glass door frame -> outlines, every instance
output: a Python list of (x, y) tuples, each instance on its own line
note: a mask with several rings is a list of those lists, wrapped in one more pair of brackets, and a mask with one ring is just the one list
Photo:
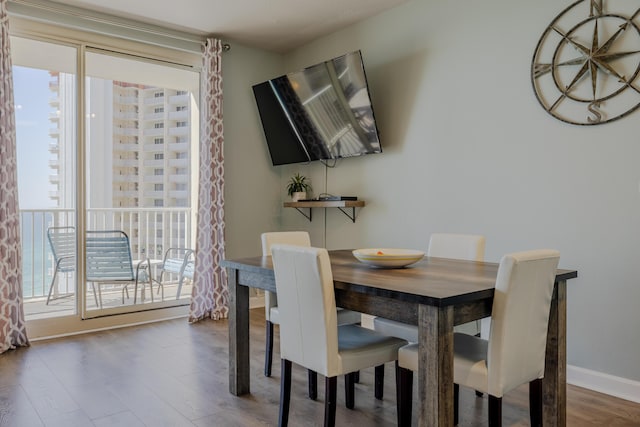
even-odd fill
[[(76, 230), (85, 230), (87, 222), (86, 214), (81, 215), (77, 212), (86, 212), (86, 188), (83, 178), (86, 174), (85, 156), (86, 148), (84, 119), (86, 110), (83, 100), (85, 93), (84, 70), (84, 57), (88, 46), (117, 51), (123, 46), (121, 54), (131, 54), (135, 57), (147, 56), (152, 60), (177, 64), (182, 64), (196, 72), (200, 71), (201, 56), (190, 52), (181, 52), (132, 41), (116, 40), (107, 36), (71, 30), (53, 25), (10, 16), (12, 36), (69, 46), (76, 49), (77, 61), (76, 67), (77, 95), (76, 122), (76, 168), (77, 172), (76, 193)], [(187, 316), (189, 310), (187, 305), (169, 307), (134, 313), (125, 313), (114, 316), (92, 318), (86, 316), (87, 294), (79, 289), (88, 285), (83, 281), (82, 285), (76, 278), (76, 314), (52, 318), (27, 320), (30, 339), (34, 341), (46, 337), (61, 336), (93, 330), (116, 327)], [(86, 253), (85, 239), (77, 238), (77, 259), (83, 259)], [(78, 263), (76, 271), (77, 278), (85, 277), (84, 263)]]
[[(91, 152), (96, 143), (103, 134), (94, 135), (88, 122), (99, 119), (92, 110), (94, 103), (92, 98), (95, 82), (98, 87), (104, 87), (102, 81), (111, 82), (111, 98), (116, 99), (116, 81), (121, 81), (126, 85), (141, 85), (135, 88), (136, 104), (141, 110), (137, 114), (135, 121), (137, 143), (135, 160), (129, 160), (139, 165), (140, 172), (133, 177), (146, 176), (144, 165), (147, 160), (144, 155), (151, 156), (152, 152), (147, 152), (146, 145), (147, 131), (151, 129), (144, 127), (158, 121), (162, 123), (162, 137), (167, 140), (162, 145), (163, 153), (174, 153), (163, 147), (170, 147), (169, 135), (171, 130), (180, 130), (180, 127), (172, 128), (172, 120), (177, 122), (183, 119), (171, 118), (172, 98), (179, 99), (183, 89), (187, 89), (184, 94), (191, 94), (185, 102), (189, 105), (188, 110), (189, 136), (187, 140), (191, 159), (198, 156), (197, 143), (197, 134), (193, 135), (193, 131), (199, 129), (199, 104), (198, 106), (200, 76), (190, 68), (152, 59), (129, 55), (125, 53), (109, 51), (93, 46), (85, 45), (81, 51), (82, 55), (81, 93), (83, 97), (81, 117), (83, 121), (81, 142), (82, 148), (78, 154), (78, 162), (82, 162), (83, 189), (79, 188), (78, 193), (82, 196), (79, 211), (84, 212), (82, 229), (116, 229), (128, 233), (131, 258), (139, 262), (148, 258), (156, 265), (148, 265), (147, 280), (140, 276), (136, 287), (140, 293), (139, 298), (133, 297), (135, 304), (124, 303), (113, 307), (105, 307), (93, 308), (89, 292), (89, 283), (84, 283), (84, 294), (82, 310), (82, 318), (90, 318), (190, 304), (188, 299), (171, 299), (155, 301), (152, 294), (150, 302), (144, 302), (143, 297), (148, 286), (153, 293), (154, 285), (160, 290), (158, 279), (159, 265), (167, 248), (176, 244), (187, 249), (195, 249), (195, 236), (194, 224), (195, 214), (193, 191), (186, 193), (190, 204), (184, 208), (188, 211), (182, 216), (171, 211), (172, 207), (164, 208), (164, 200), (159, 214), (159, 208), (145, 207), (143, 202), (136, 202), (132, 207), (119, 209), (114, 207), (116, 192), (113, 182), (104, 182), (106, 193), (113, 191), (109, 201), (99, 197), (95, 199), (91, 193), (96, 184), (100, 184), (88, 165), (88, 161), (96, 161), (96, 154)], [(110, 121), (111, 139), (108, 144), (98, 144), (100, 148), (111, 147), (100, 157), (106, 165), (105, 170), (101, 177), (105, 179), (111, 171), (115, 177), (116, 148), (122, 141), (115, 134), (115, 117)], [(156, 106), (156, 97), (163, 106), (162, 118), (146, 119), (147, 107), (150, 111)], [(197, 188), (197, 168), (192, 168), (185, 178), (191, 181), (187, 188)], [(184, 237), (174, 237), (172, 233), (176, 224), (180, 224), (179, 218), (184, 218)], [(150, 242), (158, 239), (150, 234), (158, 231), (161, 227), (162, 237), (160, 245), (161, 251)], [(171, 168), (163, 157), (163, 182), (168, 183), (167, 173)], [(139, 82), (140, 75), (154, 76), (148, 84)], [(97, 221), (92, 220), (106, 204), (103, 208), (107, 210), (104, 217)], [(184, 79), (184, 86), (181, 90), (174, 87), (180, 78)], [(108, 104), (97, 94), (98, 106)], [(137, 264), (134, 261), (134, 276), (138, 277)], [(105, 118), (102, 124), (106, 128), (107, 113), (103, 111)], [(148, 196), (142, 187), (139, 196)], [(86, 260), (86, 241), (82, 252)], [(129, 214), (128, 220), (116, 218)], [(113, 166), (106, 158), (112, 155)], [(159, 223), (156, 218), (160, 214), (163, 220)], [(177, 211), (182, 210), (177, 205), (172, 208)], [(100, 284), (96, 283), (95, 290), (99, 291)], [(162, 92), (161, 98), (156, 96), (156, 92)], [(128, 151), (124, 151), (126, 157), (132, 154)], [(133, 86), (124, 86), (128, 91)], [(125, 71), (137, 68), (135, 72)], [(127, 288), (135, 288), (131, 283)], [(105, 71), (111, 68), (116, 72)], [(125, 127), (125, 131), (134, 130)], [(162, 196), (168, 196), (166, 190)], [(165, 224), (165, 215), (169, 221)], [(165, 292), (163, 282), (162, 295)], [(91, 83), (91, 89), (86, 88)], [(115, 115), (115, 105), (112, 113)], [(147, 105), (150, 100), (154, 102)], [(107, 190), (109, 184), (112, 188)], [(145, 183), (139, 184), (144, 187)]]

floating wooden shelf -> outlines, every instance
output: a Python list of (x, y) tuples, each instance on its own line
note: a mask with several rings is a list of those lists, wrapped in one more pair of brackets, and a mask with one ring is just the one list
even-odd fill
[[(355, 207), (364, 207), (366, 203), (362, 200), (342, 200), (340, 201), (312, 201), (290, 202), (284, 202), (284, 207), (294, 208), (310, 221), (312, 221), (312, 208), (337, 208), (355, 223), (356, 216), (355, 215)], [(302, 208), (308, 208), (308, 214), (302, 210)], [(344, 209), (346, 208), (351, 208), (351, 214)]]

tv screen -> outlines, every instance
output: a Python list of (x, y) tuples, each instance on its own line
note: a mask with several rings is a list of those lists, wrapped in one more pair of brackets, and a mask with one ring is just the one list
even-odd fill
[(253, 90), (273, 165), (277, 165), (343, 158), (382, 152), (360, 51), (355, 51), (296, 72), (290, 73), (253, 86)]

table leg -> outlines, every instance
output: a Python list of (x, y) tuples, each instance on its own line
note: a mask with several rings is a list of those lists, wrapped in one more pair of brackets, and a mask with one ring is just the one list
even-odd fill
[(566, 425), (566, 281), (561, 281), (556, 284), (551, 304), (546, 348), (545, 365), (545, 373), (542, 384), (543, 390), (543, 425), (563, 427)]
[(249, 331), (249, 287), (237, 285), (238, 277), (237, 279), (238, 271), (233, 269), (228, 269), (228, 280), (230, 301), (229, 324), (229, 389), (230, 393), (237, 396), (250, 393), (250, 388)]
[(418, 309), (419, 344), (418, 377), (418, 426), (453, 426), (453, 406), (453, 307), (439, 307), (424, 305), (420, 305)]

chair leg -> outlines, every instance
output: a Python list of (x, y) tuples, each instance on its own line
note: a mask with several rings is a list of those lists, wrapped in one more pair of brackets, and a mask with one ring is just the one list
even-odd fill
[[(152, 304), (154, 302), (153, 289), (153, 279), (152, 281), (150, 274), (149, 276), (149, 286), (150, 290), (149, 290), (151, 297)], [(142, 285), (144, 289), (145, 284), (143, 283)]]
[(162, 283), (157, 281), (156, 281), (158, 284), (158, 288), (157, 293), (160, 293), (161, 290), (161, 301), (164, 301), (164, 288)]
[(360, 381), (360, 371), (356, 371), (355, 373), (354, 371), (354, 379), (355, 383), (359, 383)]
[(459, 421), (459, 388), (460, 388), (459, 384), (454, 384), (454, 425), (458, 425)]
[(56, 279), (58, 271), (57, 268), (57, 264), (56, 266), (49, 290), (48, 295), (47, 302), (46, 300), (46, 305), (48, 305), (50, 301), (51, 297), (51, 296)]
[(542, 387), (542, 379), (537, 379), (529, 382), (529, 394), (530, 416), (530, 422), (532, 427), (541, 427), (542, 425), (543, 404), (542, 403), (543, 398)]
[(355, 377), (354, 373), (349, 373), (345, 375), (345, 395), (346, 407), (349, 409), (354, 409), (355, 405)]
[(383, 400), (384, 380), (384, 364), (375, 367), (375, 386), (374, 390), (375, 398), (379, 400)]
[(489, 427), (502, 427), (502, 398), (496, 397), (489, 395)]
[(325, 382), (325, 403), (324, 426), (327, 427), (331, 427), (335, 426), (335, 422), (337, 401), (337, 377), (326, 377)]
[(396, 374), (398, 376), (397, 383), (397, 409), (398, 427), (411, 426), (412, 412), (413, 386), (413, 372), (408, 369), (402, 368), (398, 366)]
[(95, 304), (96, 302), (96, 307), (100, 307), (98, 301), (97, 293), (96, 292), (95, 287), (95, 283), (93, 282), (91, 282), (92, 289), (94, 294)]
[(291, 376), (292, 362), (281, 358), (281, 384), (280, 397), (279, 420), (278, 425), (281, 427), (286, 427), (288, 423), (289, 410), (291, 393)]
[(273, 335), (274, 327), (272, 322), (267, 320), (266, 323), (266, 340), (265, 357), (264, 374), (266, 377), (270, 377), (271, 373), (273, 353)]
[(312, 370), (308, 370), (308, 395), (311, 400), (316, 400), (317, 398), (317, 374), (316, 372)]
[[(101, 293), (101, 286), (99, 282), (98, 287), (98, 294), (99, 306), (101, 310), (103, 307), (103, 303)], [(94, 296), (95, 294), (95, 288), (94, 290)]]
[(179, 279), (178, 287), (177, 289), (176, 296), (176, 300), (178, 300), (180, 298), (182, 286), (183, 286), (184, 276), (181, 275)]
[[(479, 338), (481, 337), (481, 320), (476, 320), (476, 327), (478, 331), (474, 336), (475, 336)], [(475, 395), (478, 397), (482, 397), (483, 395), (483, 393), (477, 390), (475, 390)]]

